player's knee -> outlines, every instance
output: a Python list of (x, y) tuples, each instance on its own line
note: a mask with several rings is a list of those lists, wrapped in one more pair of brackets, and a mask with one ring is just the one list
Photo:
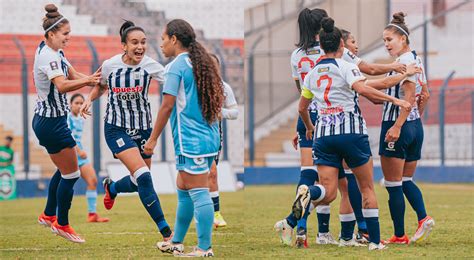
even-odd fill
[(326, 193), (324, 199), (322, 201), (323, 203), (328, 204), (335, 200), (337, 196), (337, 189), (326, 189)]

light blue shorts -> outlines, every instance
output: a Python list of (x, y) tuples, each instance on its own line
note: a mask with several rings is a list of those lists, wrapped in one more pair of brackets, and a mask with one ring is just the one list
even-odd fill
[(191, 174), (204, 174), (209, 172), (211, 168), (212, 164), (215, 159), (215, 156), (208, 157), (190, 158), (185, 156), (179, 155), (177, 156), (176, 157), (176, 169), (179, 171), (184, 171)]

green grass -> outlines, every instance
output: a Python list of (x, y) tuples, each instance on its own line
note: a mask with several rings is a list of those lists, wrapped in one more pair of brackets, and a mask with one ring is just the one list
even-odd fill
[[(310, 215), (308, 222), (309, 249), (298, 249), (281, 244), (276, 234), (272, 229), (275, 222), (287, 216), (290, 210), (295, 190), (295, 186), (253, 186), (245, 188), (245, 198), (253, 198), (246, 200), (248, 209), (251, 215), (247, 219), (248, 225), (245, 230), (249, 243), (246, 247), (246, 253), (251, 256), (257, 258), (263, 257), (268, 258), (334, 258), (338, 257), (363, 259), (370, 258), (399, 258), (412, 259), (417, 257), (430, 258), (474, 258), (473, 218), (474, 214), (474, 185), (443, 185), (423, 184), (419, 186), (422, 189), (428, 213), (435, 219), (436, 225), (428, 240), (420, 244), (412, 245), (390, 245), (386, 251), (369, 252), (366, 247), (362, 248), (340, 248), (336, 246), (324, 246), (315, 244), (315, 237), (317, 230), (317, 220), (315, 214)], [(385, 189), (376, 184), (377, 199), (379, 203), (381, 235), (383, 239), (388, 238), (393, 231), (387, 203), (388, 195)], [(406, 206), (406, 213), (405, 228), (408, 235), (412, 236), (417, 226), (417, 221), (415, 213), (407, 201)], [(330, 231), (336, 238), (339, 233), (340, 225), (338, 214), (339, 197), (331, 208), (331, 214)]]
[[(75, 230), (87, 240), (85, 244), (75, 244), (53, 235), (48, 229), (37, 224), (37, 218), (45, 206), (45, 198), (23, 199), (14, 201), (0, 202), (0, 259), (11, 258), (63, 258), (77, 259), (105, 258), (109, 259), (116, 258), (124, 259), (133, 258), (138, 259), (149, 258), (172, 257), (161, 253), (154, 245), (162, 238), (153, 222), (139, 200), (138, 196), (119, 197), (111, 211), (106, 211), (102, 205), (102, 197), (98, 197), (98, 209), (100, 214), (111, 219), (109, 223), (86, 223), (87, 208), (85, 196), (78, 196), (74, 198), (70, 216), (70, 221)], [(242, 217), (244, 198), (244, 192), (237, 192), (233, 193), (221, 193), (221, 201), (222, 213), (228, 223), (228, 227), (213, 231), (213, 246), (214, 252), (218, 257), (242, 256), (245, 238)], [(175, 195), (161, 195), (160, 199), (169, 225), (174, 226), (175, 212), (177, 200)], [(185, 239), (186, 251), (190, 251), (197, 241), (193, 222)]]

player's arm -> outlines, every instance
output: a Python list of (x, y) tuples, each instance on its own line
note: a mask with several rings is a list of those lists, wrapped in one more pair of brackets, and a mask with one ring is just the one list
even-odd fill
[(421, 115), (423, 114), (426, 106), (430, 97), (430, 95), (428, 87), (426, 83), (423, 83), (421, 93), (418, 102), (418, 106), (420, 114)]
[(233, 120), (237, 119), (239, 112), (237, 102), (234, 93), (232, 89), (229, 85), (225, 84), (224, 85), (224, 90), (226, 94), (225, 99), (225, 105), (222, 109), (221, 116), (226, 119)]
[(299, 79), (295, 79), (295, 83), (296, 87), (299, 92), (300, 94), (301, 92), (301, 85)]
[(403, 73), (398, 74), (386, 77), (379, 79), (374, 79), (368, 80), (366, 81), (366, 85), (374, 88), (380, 90), (386, 89), (394, 86), (399, 83), (403, 80), (417, 73), (421, 73), (421, 72), (420, 68), (416, 66), (416, 64), (412, 63), (414, 64), (411, 64), (406, 67), (406, 71)]
[(398, 73), (404, 73), (406, 70), (406, 65), (404, 64), (398, 63), (396, 62), (388, 64), (386, 64), (366, 63), (365, 61), (361, 61), (358, 65), (359, 69), (364, 73), (370, 75), (381, 75), (387, 73), (391, 71), (395, 71)]
[(411, 105), (407, 102), (388, 95), (377, 90), (371, 87), (366, 86), (364, 80), (358, 80), (352, 84), (352, 89), (361, 95), (369, 99), (370, 100), (376, 100), (384, 102), (384, 101), (393, 103), (394, 104), (403, 108), (402, 111), (406, 110), (409, 112), (411, 108)]
[(153, 154), (154, 149), (158, 138), (161, 134), (169, 119), (174, 106), (176, 101), (176, 96), (171, 95), (163, 92), (163, 97), (162, 102), (151, 134), (144, 146), (144, 153), (149, 155)]
[(100, 77), (100, 72), (97, 72), (93, 74), (80, 79), (70, 80), (68, 79), (63, 75), (58, 76), (52, 79), (51, 80), (61, 94), (80, 89), (81, 88), (88, 85), (94, 85), (98, 83), (99, 83)]
[(107, 89), (107, 85), (105, 85), (101, 83), (100, 83), (98, 84), (97, 84), (93, 87), (92, 88), (89, 94), (84, 102), (81, 107), (80, 110), (79, 114), (84, 118), (86, 118), (86, 116), (91, 116), (90, 108), (92, 104), (92, 102), (104, 94)]
[(388, 142), (392, 142), (397, 141), (400, 135), (401, 128), (405, 122), (411, 110), (411, 108), (414, 104), (415, 103), (416, 85), (414, 82), (410, 81), (405, 81), (402, 85), (403, 91), (404, 89), (405, 95), (404, 100), (410, 104), (410, 109), (408, 110), (401, 110), (399, 115), (394, 124), (387, 132), (385, 137), (385, 141)]

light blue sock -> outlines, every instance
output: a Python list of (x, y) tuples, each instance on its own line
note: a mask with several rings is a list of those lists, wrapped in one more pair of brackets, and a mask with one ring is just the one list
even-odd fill
[(213, 205), (208, 188), (198, 188), (189, 190), (189, 194), (193, 202), (194, 208), (194, 214), (196, 221), (196, 228), (198, 239), (198, 243), (197, 247), (202, 250), (208, 250), (211, 246), (212, 231), (214, 218), (214, 214)]
[(86, 190), (86, 195), (88, 206), (88, 213), (96, 213), (97, 197), (97, 191), (95, 190)]
[(188, 192), (189, 191), (177, 189), (178, 202), (176, 216), (175, 226), (174, 233), (172, 240), (173, 243), (183, 243), (183, 241), (193, 217), (194, 211), (194, 207), (193, 202)]

